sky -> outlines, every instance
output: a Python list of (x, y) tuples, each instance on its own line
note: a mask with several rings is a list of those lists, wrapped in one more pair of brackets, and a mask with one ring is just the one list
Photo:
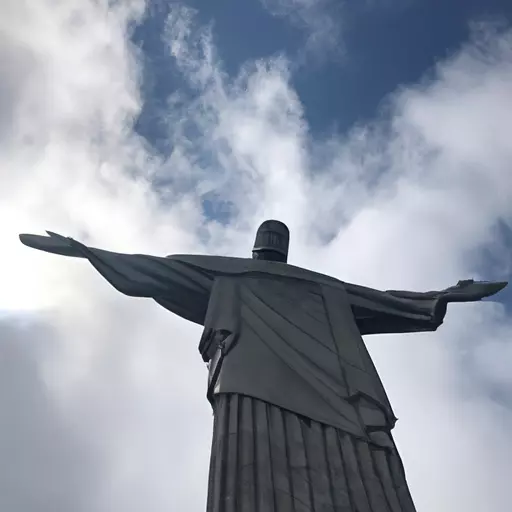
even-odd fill
[[(290, 262), (350, 282), (382, 289), (432, 290), (446, 288), (461, 279), (509, 280), (512, 248), (512, 6), (504, 0), (399, 0), (348, 2), (329, 0), (232, 0), (176, 2), (133, 0), (3, 0), (0, 4), (0, 230), (2, 256), (0, 270), (0, 511), (132, 512), (205, 509), (212, 414), (205, 396), (207, 371), (197, 350), (201, 329), (169, 313), (151, 300), (125, 297), (112, 288), (86, 262), (31, 250), (18, 242), (18, 233), (43, 233), (47, 229), (109, 251), (152, 254), (191, 253), (249, 256), (256, 228), (267, 217), (285, 221), (291, 229)], [(399, 419), (394, 432), (418, 511), (508, 512), (512, 460), (512, 325), (510, 288), (488, 301), (450, 305), (445, 323), (434, 333), (366, 337), (366, 342)]]

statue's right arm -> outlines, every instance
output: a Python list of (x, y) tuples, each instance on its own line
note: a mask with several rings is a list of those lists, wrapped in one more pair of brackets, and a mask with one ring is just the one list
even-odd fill
[(123, 294), (135, 297), (151, 297), (166, 308), (187, 319), (200, 323), (206, 307), (214, 277), (209, 273), (176, 259), (140, 254), (126, 254), (107, 251), (86, 246), (72, 239), (48, 231), (49, 237), (26, 234), (19, 235), (21, 242), (27, 246), (55, 254), (88, 259), (98, 272), (115, 288)]

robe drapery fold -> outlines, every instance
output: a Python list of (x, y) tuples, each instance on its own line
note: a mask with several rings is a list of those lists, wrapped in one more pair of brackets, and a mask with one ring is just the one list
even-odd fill
[(382, 433), (388, 442), (376, 444), (358, 439), (333, 427), (313, 421), (257, 399), (237, 394), (216, 394), (214, 406), (215, 413), (210, 466), (207, 512), (414, 512), (415, 508), (408, 488), (402, 464), (390, 433)]

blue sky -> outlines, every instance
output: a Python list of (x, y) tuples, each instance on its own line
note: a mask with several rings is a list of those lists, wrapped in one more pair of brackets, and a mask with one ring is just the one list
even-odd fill
[[(435, 0), (398, 0), (382, 2), (380, 6), (372, 2), (325, 2), (330, 16), (339, 16), (339, 34), (332, 46), (337, 50), (323, 48), (306, 58), (294, 73), (293, 83), (304, 105), (306, 118), (312, 130), (319, 134), (334, 129), (346, 131), (356, 123), (368, 121), (377, 115), (387, 96), (403, 85), (413, 84), (427, 77), (438, 61), (457, 51), (460, 45), (468, 39), (473, 25), (486, 21), (506, 22), (512, 15), (512, 6), (505, 0)], [(307, 32), (299, 25), (290, 24), (286, 16), (274, 16), (258, 1), (240, 2), (235, 0), (201, 1), (196, 0), (185, 3), (196, 9), (201, 23), (214, 23), (214, 38), (218, 53), (228, 73), (235, 75), (247, 60), (266, 58), (278, 53), (284, 53), (293, 59), (302, 52)], [(142, 111), (140, 131), (151, 139), (157, 137), (152, 102), (163, 101), (170, 93), (183, 86), (166, 54), (162, 36), (166, 15), (173, 3), (154, 0), (151, 4), (146, 17), (136, 29), (133, 38), (134, 42), (143, 49), (146, 61), (144, 90), (150, 101)]]
[[(144, 254), (197, 253), (249, 256), (257, 226), (265, 218), (280, 218), (291, 230), (290, 262), (352, 282), (381, 289), (431, 290), (445, 288), (464, 278), (507, 280), (511, 275), (512, 163), (512, 7), (509, 2), (396, 0), (353, 2), (294, 0), (167, 2), (78, 0), (26, 2), (0, 2), (0, 224), (3, 263), (0, 267), (0, 406), (10, 419), (1, 431), (0, 510), (114, 512), (204, 510), (213, 415), (205, 398), (206, 369), (196, 349), (202, 331), (147, 300), (124, 297), (113, 289), (84, 262), (33, 251), (19, 243), (18, 233), (43, 233), (47, 229), (103, 249)], [(445, 323), (433, 334), (375, 336), (365, 340), (399, 418), (395, 434), (418, 511), (507, 512), (512, 468), (512, 354), (511, 288), (485, 303), (450, 306)]]

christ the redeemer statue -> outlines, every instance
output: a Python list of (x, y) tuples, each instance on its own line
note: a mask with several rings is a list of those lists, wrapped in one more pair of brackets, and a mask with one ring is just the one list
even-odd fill
[(331, 277), (287, 264), (289, 231), (283, 223), (271, 220), (263, 223), (258, 230), (252, 259), (194, 255), (153, 256), (123, 254), (87, 247), (72, 239), (48, 232), (49, 236), (19, 235), (25, 245), (56, 254), (86, 258), (106, 280), (120, 292), (130, 296), (152, 298), (164, 308), (204, 327), (198, 350), (209, 367), (207, 396), (214, 410), (214, 423), (207, 505), (207, 512), (412, 512), (415, 508), (406, 481), (404, 470), (391, 433), (396, 419), (380, 379), (362, 339), (367, 334), (435, 331), (443, 321), (448, 303), (476, 301), (495, 294), (508, 283), (463, 281), (445, 290), (428, 292), (382, 291), (347, 283)]

